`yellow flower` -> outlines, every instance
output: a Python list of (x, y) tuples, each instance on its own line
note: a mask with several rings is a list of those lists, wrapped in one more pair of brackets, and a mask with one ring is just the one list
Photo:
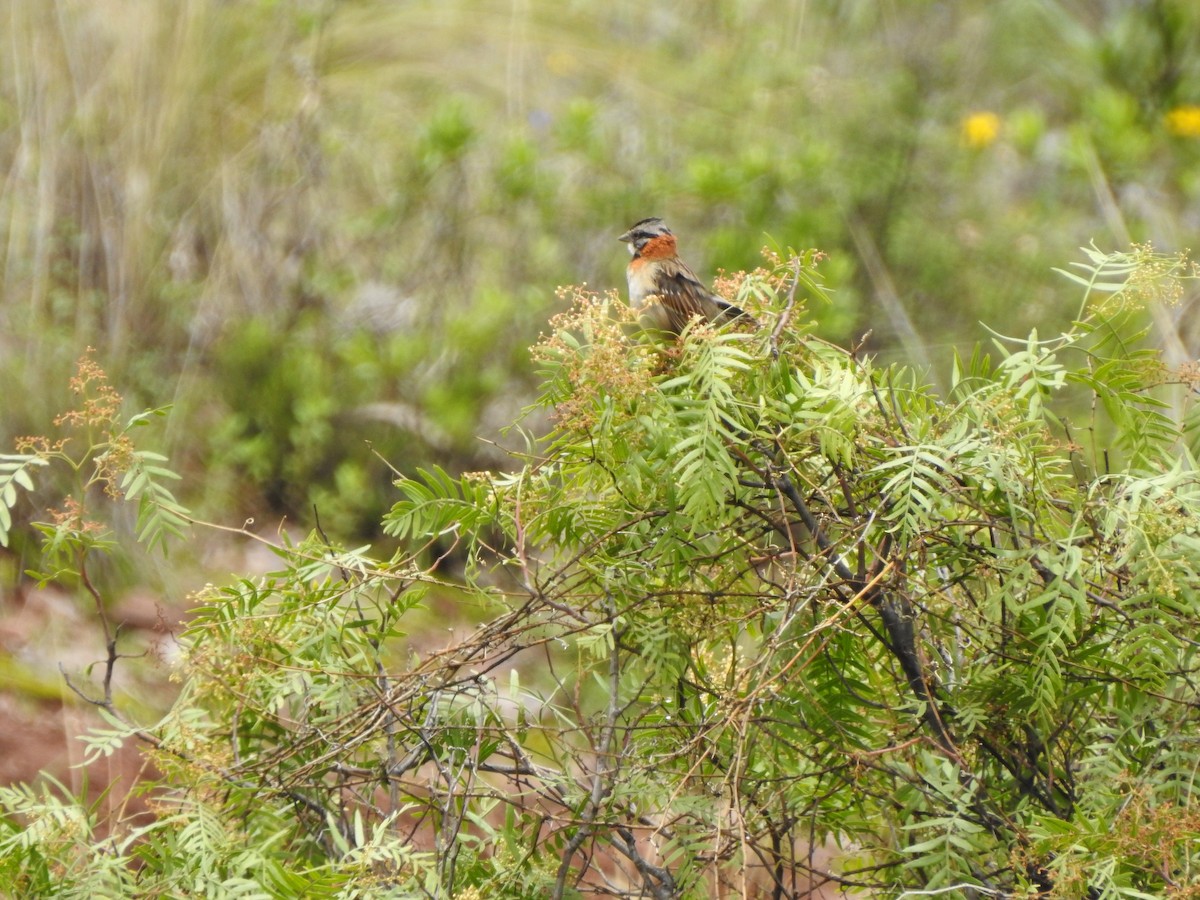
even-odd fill
[(1175, 135), (1190, 137), (1200, 137), (1200, 105), (1181, 105), (1172, 109), (1166, 114), (1165, 118), (1167, 129)]
[(994, 142), (999, 134), (1001, 123), (1000, 117), (996, 114), (991, 112), (975, 112), (963, 119), (961, 127), (962, 139), (967, 146), (977, 149), (983, 148)]

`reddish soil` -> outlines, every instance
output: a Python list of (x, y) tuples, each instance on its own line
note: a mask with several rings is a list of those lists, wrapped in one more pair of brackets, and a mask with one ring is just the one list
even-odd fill
[[(94, 610), (90, 614), (78, 600), (55, 588), (38, 589), (23, 585), (20, 589), (0, 593), (0, 784), (37, 783), (43, 773), (53, 777), (75, 796), (86, 795), (90, 804), (103, 796), (103, 804), (95, 812), (101, 828), (111, 816), (149, 816), (144, 800), (132, 790), (140, 779), (154, 776), (137, 741), (131, 739), (112, 755), (83, 766), (85, 744), (78, 738), (93, 727), (110, 728), (95, 709), (68, 687), (63, 671), (90, 696), (101, 696), (99, 680), (103, 673), (104, 643)], [(165, 708), (173, 693), (162, 659), (173, 647), (167, 620), (179, 619), (144, 595), (134, 595), (117, 604), (111, 614), (114, 623), (122, 623), (121, 652), (146, 654), (131, 660), (118, 660), (114, 691), (138, 698), (142, 707)]]

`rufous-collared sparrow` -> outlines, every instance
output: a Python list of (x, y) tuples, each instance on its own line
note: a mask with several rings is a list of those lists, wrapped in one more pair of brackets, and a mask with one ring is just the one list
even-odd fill
[(627, 267), (630, 305), (640, 313), (640, 322), (644, 328), (679, 334), (692, 318), (698, 317), (715, 324), (739, 320), (755, 326), (755, 320), (739, 308), (709, 291), (677, 255), (677, 238), (659, 217), (650, 217), (637, 222), (618, 239), (630, 245), (631, 259)]

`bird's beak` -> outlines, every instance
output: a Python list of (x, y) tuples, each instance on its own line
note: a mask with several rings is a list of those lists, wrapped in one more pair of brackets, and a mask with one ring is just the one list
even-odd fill
[(622, 234), (618, 239), (619, 241), (629, 243), (633, 241), (632, 229)]

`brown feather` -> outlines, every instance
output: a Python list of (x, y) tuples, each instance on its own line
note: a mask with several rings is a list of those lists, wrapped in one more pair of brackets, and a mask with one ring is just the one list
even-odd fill
[(756, 322), (739, 308), (712, 294), (678, 256), (675, 236), (659, 218), (647, 218), (634, 225), (620, 239), (630, 244), (633, 255), (627, 268), (630, 302), (634, 308), (643, 312), (642, 318), (649, 326), (678, 334), (696, 317), (718, 324), (741, 318), (748, 323), (757, 326)]

